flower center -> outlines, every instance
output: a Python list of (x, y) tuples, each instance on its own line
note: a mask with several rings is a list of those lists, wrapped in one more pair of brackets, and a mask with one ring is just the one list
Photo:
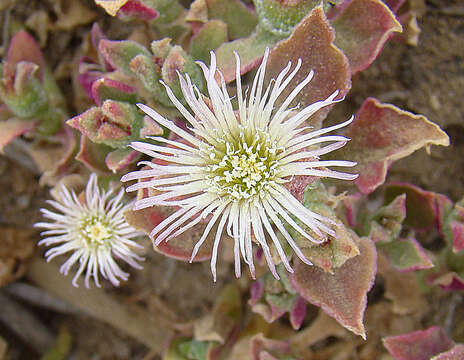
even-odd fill
[(262, 131), (256, 131), (253, 135), (248, 137), (242, 132), (236, 142), (225, 142), (225, 151), (220, 152), (213, 157), (213, 162), (215, 158), (219, 159), (206, 167), (207, 177), (209, 187), (208, 191), (217, 193), (220, 196), (228, 196), (235, 200), (247, 200), (259, 195), (266, 191), (277, 182), (284, 182), (276, 177), (276, 168), (279, 166), (276, 157), (283, 149), (276, 146), (275, 142), (272, 142), (268, 134)]
[(80, 228), (80, 233), (85, 243), (89, 246), (93, 247), (107, 244), (112, 237), (112, 233), (111, 229), (106, 222), (104, 222), (101, 218), (93, 216), (84, 220)]

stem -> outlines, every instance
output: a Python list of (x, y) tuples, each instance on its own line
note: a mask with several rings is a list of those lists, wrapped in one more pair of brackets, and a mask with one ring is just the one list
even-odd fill
[(173, 323), (161, 313), (156, 314), (156, 317), (137, 305), (126, 305), (122, 304), (99, 288), (92, 288), (90, 289), (73, 287), (70, 280), (61, 274), (55, 265), (49, 264), (40, 259), (34, 259), (30, 264), (27, 276), (30, 280), (48, 292), (61, 298), (95, 318), (109, 324), (115, 328), (131, 336), (136, 340), (150, 348), (157, 353), (160, 354), (174, 335)]

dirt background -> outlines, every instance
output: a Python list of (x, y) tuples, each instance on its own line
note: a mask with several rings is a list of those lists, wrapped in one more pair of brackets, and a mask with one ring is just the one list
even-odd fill
[[(458, 201), (464, 193), (464, 4), (458, 0), (426, 0), (426, 13), (418, 20), (421, 31), (418, 46), (414, 47), (399, 41), (389, 41), (374, 64), (353, 79), (353, 87), (346, 101), (338, 106), (333, 114), (343, 116), (356, 112), (365, 98), (372, 96), (406, 110), (424, 115), (441, 126), (450, 136), (452, 145), (447, 148), (433, 148), (430, 157), (422, 150), (392, 165), (388, 180), (409, 181), (425, 189), (443, 193)], [(184, 323), (197, 318), (208, 312), (221, 289), (232, 273), (231, 266), (218, 266), (218, 283), (212, 283), (208, 264), (184, 264), (161, 256), (151, 251), (147, 240), (146, 261), (142, 272), (131, 271), (131, 281), (123, 284), (119, 289), (106, 288), (107, 293), (129, 306), (136, 304), (155, 316), (161, 312), (175, 322)], [(58, 312), (56, 304), (45, 309), (44, 301), (35, 296), (27, 300), (16, 296), (7, 288), (0, 291), (24, 311), (32, 313), (54, 335), (65, 325), (72, 339), (72, 351), (69, 359), (158, 359), (145, 345), (113, 327), (82, 313), (74, 313), (69, 307)], [(40, 238), (31, 225), (39, 219), (39, 210), (48, 196), (48, 189), (39, 186), (37, 173), (6, 156), (0, 156), (0, 233), (3, 240), (8, 231), (29, 231), (22, 241), (34, 244)], [(69, 74), (84, 38), (90, 29), (91, 23), (66, 29), (48, 31), (42, 43), (47, 61), (58, 76), (60, 85), (66, 94), (73, 89)], [(409, 323), (413, 330), (421, 326), (442, 324), (449, 330), (457, 341), (464, 341), (462, 302), (461, 295), (428, 298), (431, 315), (417, 318), (411, 317)], [(50, 24), (58, 21), (57, 5), (66, 8), (63, 2), (18, 0), (10, 2), (10, 21), (19, 23), (29, 20), (32, 14), (39, 12), (48, 14)], [(10, 324), (0, 320), (0, 335), (8, 345), (7, 359), (39, 359), (38, 349), (25, 338), (17, 335)], [(90, 1), (81, 1), (111, 39), (125, 39), (133, 28), (108, 17)], [(388, 359), (383, 348), (378, 343), (373, 347), (378, 351), (369, 356), (354, 350), (346, 357), (334, 355), (320, 356), (329, 359)], [(369, 335), (375, 337), (376, 321), (382, 321), (380, 309), (367, 313)], [(376, 306), (375, 299), (383, 291), (381, 278), (370, 294), (372, 309)], [(69, 98), (69, 106), (73, 114), (79, 110), (74, 99)], [(241, 288), (246, 288), (248, 279), (241, 279)], [(6, 18), (4, 9), (0, 15), (3, 24)], [(322, 349), (331, 342), (316, 345)], [(28, 280), (24, 278), (18, 281), (24, 285)], [(41, 30), (37, 30), (36, 35), (40, 38)], [(359, 340), (353, 340), (355, 349)], [(32, 249), (37, 254), (42, 252), (38, 249)]]

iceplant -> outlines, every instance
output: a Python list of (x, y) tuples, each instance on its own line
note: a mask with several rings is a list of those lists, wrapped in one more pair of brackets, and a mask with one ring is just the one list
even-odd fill
[[(155, 246), (179, 235), (203, 220), (208, 222), (202, 235), (194, 247), (191, 256), (192, 261), (214, 226), (218, 222), (211, 258), (211, 271), (216, 281), (216, 264), (220, 240), (226, 232), (234, 241), (235, 274), (238, 278), (241, 274), (240, 254), (249, 267), (252, 277), (255, 277), (252, 244), (255, 240), (261, 247), (270, 270), (275, 277), (279, 279), (267, 239), (271, 240), (283, 264), (289, 272), (293, 272), (276, 231), (277, 229), (299, 258), (307, 264), (311, 265), (286, 228), (290, 226), (312, 243), (326, 242), (328, 235), (335, 236), (335, 222), (304, 207), (285, 186), (295, 176), (327, 177), (350, 180), (358, 176), (326, 169), (330, 166), (351, 167), (357, 163), (341, 160), (320, 161), (319, 156), (343, 147), (349, 139), (342, 136), (321, 136), (351, 123), (352, 119), (334, 126), (314, 131), (305, 125), (306, 120), (318, 110), (336, 102), (337, 90), (326, 99), (299, 109), (289, 105), (313, 77), (313, 71), (276, 107), (276, 100), (294, 77), (302, 63), (300, 58), (292, 71), (290, 62), (265, 89), (264, 83), (266, 66), (269, 53), (267, 48), (248, 95), (243, 97), (240, 73), (240, 57), (236, 54), (236, 79), (238, 110), (234, 110), (222, 73), (216, 67), (216, 56), (212, 51), (210, 68), (198, 61), (206, 79), (210, 102), (206, 103), (187, 75), (178, 74), (183, 96), (193, 114), (184, 107), (166, 84), (168, 97), (188, 122), (191, 129), (182, 129), (147, 106), (138, 103), (139, 108), (161, 125), (181, 138), (175, 141), (156, 136), (151, 138), (163, 145), (157, 145), (141, 142), (132, 142), (130, 146), (140, 152), (162, 161), (163, 164), (147, 161), (139, 162), (149, 168), (129, 173), (122, 177), (122, 181), (139, 180), (139, 182), (128, 187), (128, 192), (146, 188), (155, 190), (158, 194), (135, 201), (134, 210), (155, 206), (172, 206), (178, 209), (155, 227), (150, 234)], [(305, 225), (310, 231), (305, 230), (298, 222)], [(215, 80), (218, 72), (220, 81)]]
[(58, 193), (57, 199), (48, 201), (56, 210), (56, 212), (45, 209), (41, 209), (43, 216), (51, 221), (35, 223), (35, 227), (47, 229), (40, 235), (44, 237), (38, 245), (53, 246), (45, 254), (47, 261), (64, 254), (71, 253), (70, 257), (66, 260), (60, 268), (60, 272), (66, 276), (74, 264), (78, 263), (78, 269), (72, 280), (72, 284), (77, 287), (77, 280), (85, 270), (85, 286), (89, 288), (89, 282), (92, 277), (96, 285), (100, 288), (99, 273), (117, 287), (120, 283), (119, 279), (127, 280), (129, 276), (116, 262), (114, 258), (118, 258), (137, 269), (142, 268), (138, 261), (145, 260), (132, 250), (141, 246), (130, 239), (142, 235), (125, 222), (123, 213), (132, 207), (132, 203), (124, 204), (122, 200), (124, 193), (123, 188), (115, 196), (112, 191), (99, 190), (96, 173), (91, 175), (85, 190), (85, 197), (81, 200), (74, 191), (68, 189), (63, 185)]

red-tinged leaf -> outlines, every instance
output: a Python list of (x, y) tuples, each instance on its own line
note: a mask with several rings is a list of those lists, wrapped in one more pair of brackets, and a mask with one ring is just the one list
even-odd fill
[(28, 120), (23, 120), (16, 118), (11, 118), (0, 122), (0, 152), (2, 152), (5, 146), (17, 137), (26, 133), (33, 129), (37, 126), (37, 122)]
[(105, 159), (106, 166), (114, 173), (118, 172), (122, 170), (132, 163), (136, 161), (140, 158), (140, 153), (134, 150), (130, 149), (116, 149), (108, 154)]
[(298, 330), (301, 326), (306, 315), (307, 309), (307, 304), (305, 300), (301, 296), (296, 299), (296, 300), (292, 310), (291, 309), (290, 316), (290, 322), (293, 328), (293, 329)]
[(348, 260), (332, 274), (327, 273), (316, 267), (307, 265), (298, 260), (295, 266), (295, 272), (291, 276), (292, 283), (297, 292), (306, 300), (315, 305), (320, 307), (329, 315), (334, 318), (344, 327), (358, 335), (366, 337), (363, 321), (363, 317), (367, 302), (367, 293), (372, 286), (375, 278), (376, 270), (376, 260), (377, 258), (375, 246), (368, 238), (360, 238), (359, 243), (360, 255)]
[(453, 202), (446, 196), (442, 194), (436, 194), (436, 198), (437, 222), (437, 227), (439, 232), (444, 236), (445, 229), (446, 225), (445, 222), (450, 214), (453, 208)]
[(330, 157), (347, 159), (359, 162), (353, 171), (360, 174), (355, 182), (362, 193), (367, 194), (372, 192), (385, 181), (387, 170), (391, 163), (409, 155), (420, 148), (432, 145), (449, 145), (449, 137), (439, 127), (422, 116), (413, 114), (402, 110), (390, 104), (384, 104), (373, 98), (367, 98), (356, 115), (355, 119), (346, 130), (345, 135), (352, 140), (341, 149), (332, 153)]
[(314, 182), (317, 178), (316, 177), (308, 176), (302, 176), (299, 175), (295, 176), (291, 176), (293, 177), (289, 181), (284, 184), (284, 187), (300, 202), (302, 202), (304, 197), (305, 190), (307, 186)]
[(440, 229), (444, 238), (448, 244), (452, 245), (453, 253), (458, 253), (464, 249), (464, 213), (463, 200), (453, 206), (455, 207), (451, 209), (444, 209), (443, 216), (440, 217), (440, 221), (442, 225), (441, 229)]
[[(267, 79), (276, 78), (280, 72), (290, 61), (295, 65), (300, 58), (303, 65), (279, 98), (284, 100), (295, 87), (305, 79), (311, 70), (314, 70), (314, 76), (310, 83), (301, 91), (294, 101), (295, 105), (299, 103), (304, 106), (325, 99), (335, 91), (339, 91), (338, 99), (343, 97), (351, 87), (350, 72), (347, 58), (333, 43), (335, 35), (321, 7), (320, 6), (313, 9), (294, 29), (290, 37), (277, 43), (271, 52), (269, 57)], [(316, 123), (324, 118), (331, 107), (326, 107), (318, 112), (314, 119)]]
[(25, 61), (37, 64), (38, 65), (46, 65), (41, 51), (38, 45), (33, 37), (28, 33), (24, 31), (20, 31), (12, 37), (8, 50), (7, 57), (7, 62), (9, 67), (15, 68), (17, 63), (21, 61)]
[(370, 229), (367, 233), (369, 234), (369, 238), (376, 243), (379, 242), (389, 242), (393, 240), (396, 240), (402, 228), (402, 224), (406, 216), (406, 194), (401, 194), (396, 197), (387, 205), (383, 206), (379, 209), (376, 212), (370, 220)]
[[(202, 235), (206, 224), (200, 223), (188, 231), (166, 242), (165, 241), (153, 248), (158, 252), (169, 257), (184, 261), (189, 261), (194, 246)], [(126, 221), (136, 229), (149, 234), (153, 228), (171, 214), (173, 210), (166, 207), (152, 207), (141, 210), (133, 211), (127, 211), (125, 214)], [(193, 261), (198, 262), (207, 260), (211, 257), (214, 238), (212, 234), (216, 234), (213, 228)]]
[(458, 344), (449, 350), (431, 358), (431, 360), (460, 360), (464, 359), (464, 345), (460, 344)]
[(431, 284), (440, 286), (443, 290), (454, 291), (464, 290), (464, 279), (454, 272), (445, 272), (447, 273), (435, 275), (435, 273), (427, 278), (427, 279)]
[(451, 229), (453, 236), (453, 251), (457, 253), (458, 252), (464, 249), (464, 224), (460, 222), (456, 221), (452, 221), (450, 225), (451, 225)]
[(135, 103), (137, 100), (137, 94), (135, 88), (116, 80), (105, 78), (99, 78), (94, 81), (91, 86), (91, 91), (92, 97), (95, 102), (100, 107), (104, 101), (108, 99), (123, 101), (131, 103)]
[(140, 138), (145, 138), (148, 136), (153, 136), (162, 135), (163, 133), (163, 129), (150, 117), (146, 115), (145, 114), (143, 121), (143, 126), (140, 130)]
[(336, 36), (335, 43), (345, 54), (348, 57), (352, 74), (363, 70), (369, 66), (377, 56), (390, 35), (394, 32), (402, 32), (402, 27), (388, 7), (381, 0), (353, 0), (346, 6), (338, 17), (331, 22), (336, 32)]
[(79, 74), (77, 78), (86, 95), (89, 99), (93, 99), (92, 88), (92, 84), (97, 80), (103, 76), (102, 72), (98, 70), (94, 70), (96, 65), (86, 63), (87, 59), (82, 59), (79, 63)]
[(366, 200), (360, 193), (356, 193), (345, 196), (341, 201), (340, 204), (337, 208), (337, 213), (340, 218), (345, 220), (345, 223), (351, 228), (356, 230), (359, 226), (359, 218), (360, 214), (364, 208), (364, 204)]
[(426, 254), (424, 250), (418, 242), (413, 237), (408, 239), (399, 239), (386, 243), (376, 245), (386, 256), (394, 268), (400, 271), (406, 272), (418, 270), (428, 269), (434, 266), (430, 258)]
[(442, 328), (438, 327), (433, 327), (423, 330), (415, 331), (411, 333), (383, 338), (383, 343), (392, 356), (397, 360), (428, 360), (433, 356), (452, 348), (454, 344), (454, 342), (448, 338)]
[(385, 193), (385, 201), (387, 202), (402, 194), (406, 194), (406, 216), (404, 223), (417, 229), (428, 230), (437, 225), (437, 213), (436, 194), (432, 192), (426, 191), (414, 185), (406, 183), (391, 183), (387, 185)]
[(109, 172), (105, 162), (106, 156), (115, 149), (108, 146), (101, 144), (97, 144), (93, 142), (85, 135), (81, 135), (79, 152), (76, 156), (76, 160), (81, 162), (90, 170), (102, 174), (106, 174), (108, 175), (112, 173)]
[(103, 57), (113, 68), (118, 69), (124, 72), (125, 74), (132, 75), (132, 71), (130, 68), (130, 63), (132, 59), (136, 56), (141, 54), (150, 57), (151, 55), (149, 51), (143, 46), (134, 41), (129, 40), (115, 41), (101, 39), (98, 46), (98, 51)]
[(142, 1), (136, 0), (129, 0), (117, 11), (117, 16), (122, 19), (127, 19), (129, 20), (133, 18), (148, 21), (153, 20), (159, 17), (159, 12), (155, 9), (146, 5)]
[[(298, 233), (294, 231), (294, 239), (304, 254), (313, 264), (330, 273), (344, 264), (347, 260), (356, 256), (360, 253), (356, 243), (357, 238), (353, 231), (350, 230), (341, 224), (334, 211), (331, 204), (337, 201), (335, 197), (330, 195), (321, 182), (315, 182), (308, 186), (303, 202), (304, 206), (310, 210), (327, 218), (331, 219), (340, 225), (333, 227), (337, 236), (329, 237), (327, 241), (320, 245), (314, 244)], [(299, 224), (311, 235), (317, 240), (319, 236), (303, 224)]]

